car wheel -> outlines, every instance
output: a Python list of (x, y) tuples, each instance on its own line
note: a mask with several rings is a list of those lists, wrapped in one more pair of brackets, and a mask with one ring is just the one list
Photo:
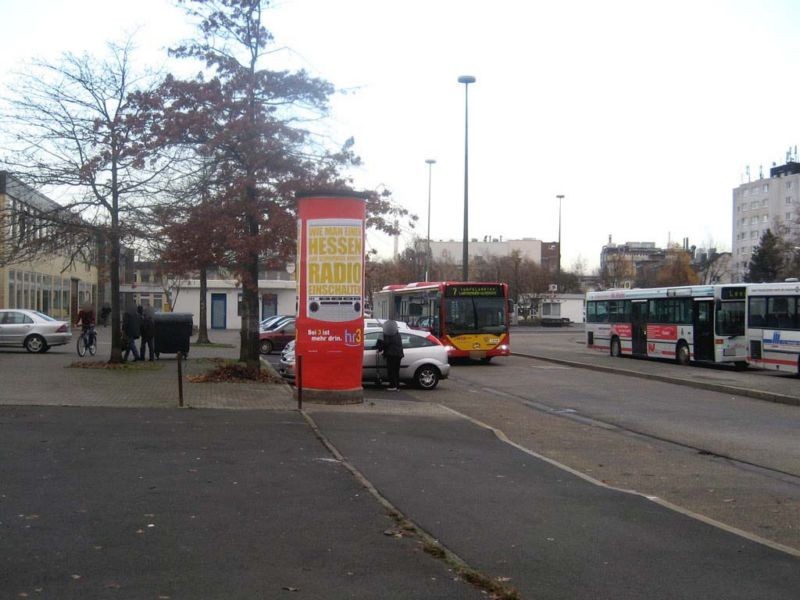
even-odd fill
[(484, 364), (489, 364), (492, 360), (493, 357), (485, 357), (480, 359), (480, 362)]
[(24, 345), (27, 351), (31, 353), (38, 353), (45, 352), (47, 348), (47, 345), (43, 337), (36, 335), (32, 335), (25, 339)]
[(424, 365), (415, 371), (414, 379), (416, 386), (421, 389), (428, 390), (434, 389), (437, 385), (440, 377), (438, 369), (436, 367), (429, 365)]
[(273, 345), (271, 341), (268, 340), (264, 340), (260, 342), (260, 353), (263, 354), (270, 354), (273, 350)]

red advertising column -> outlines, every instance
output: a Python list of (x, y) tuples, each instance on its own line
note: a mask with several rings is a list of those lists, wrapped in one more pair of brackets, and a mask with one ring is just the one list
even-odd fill
[(365, 196), (357, 194), (317, 193), (298, 195), (298, 279), (299, 291), (296, 336), (296, 354), (302, 357), (301, 383), (303, 390), (303, 398), (309, 401), (336, 404), (359, 403), (363, 401), (362, 374), (363, 346), (364, 240), (365, 220)]

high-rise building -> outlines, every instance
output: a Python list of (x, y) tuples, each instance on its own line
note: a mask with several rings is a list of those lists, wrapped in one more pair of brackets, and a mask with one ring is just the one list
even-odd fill
[(742, 281), (748, 269), (750, 259), (762, 236), (767, 229), (771, 229), (774, 233), (796, 237), (800, 232), (798, 207), (800, 207), (800, 166), (796, 155), (789, 154), (785, 165), (771, 167), (769, 178), (761, 178), (741, 184), (733, 190), (732, 225), (732, 269), (736, 281)]

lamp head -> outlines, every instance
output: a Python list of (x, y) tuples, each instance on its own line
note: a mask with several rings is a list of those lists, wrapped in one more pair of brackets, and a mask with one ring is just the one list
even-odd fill
[(463, 76), (459, 76), (458, 81), (459, 83), (468, 84), (473, 83), (477, 80), (474, 76), (468, 75), (461, 75)]

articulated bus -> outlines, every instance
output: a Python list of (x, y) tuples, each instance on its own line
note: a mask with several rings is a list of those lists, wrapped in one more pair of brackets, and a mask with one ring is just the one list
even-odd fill
[(796, 282), (776, 283), (747, 284), (747, 336), (750, 365), (761, 368), (791, 372), (800, 374), (800, 313), (800, 283)]
[(454, 282), (420, 282), (403, 285), (387, 285), (373, 296), (373, 316), (379, 318), (391, 318), (408, 323), (411, 327), (428, 330), (447, 346), (449, 358), (463, 357), (489, 362), (494, 356), (506, 356), (510, 355), (508, 292), (507, 283)]
[(746, 285), (704, 285), (645, 289), (622, 289), (588, 293), (586, 320), (587, 344), (589, 348), (605, 351), (616, 357), (626, 354), (635, 356), (673, 359), (683, 366), (693, 360), (720, 363), (731, 363), (738, 369), (746, 369), (748, 357), (745, 326)]

